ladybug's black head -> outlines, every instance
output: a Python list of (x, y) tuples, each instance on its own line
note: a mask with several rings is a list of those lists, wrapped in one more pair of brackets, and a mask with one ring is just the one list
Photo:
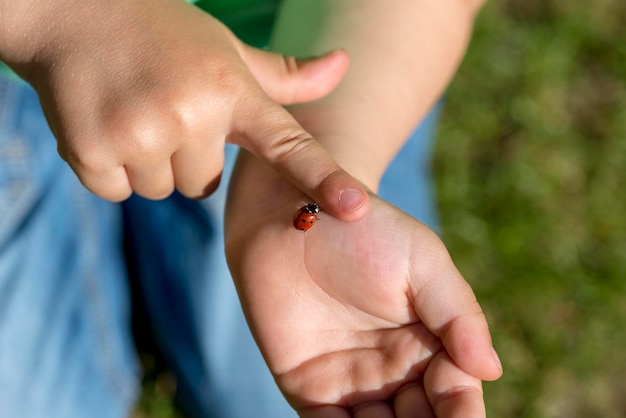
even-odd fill
[(305, 211), (308, 213), (314, 213), (316, 214), (320, 212), (320, 209), (318, 204), (314, 203), (307, 205)]

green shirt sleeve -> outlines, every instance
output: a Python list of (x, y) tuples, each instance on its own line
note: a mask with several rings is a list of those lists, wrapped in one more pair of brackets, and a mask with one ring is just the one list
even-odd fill
[(267, 47), (278, 4), (278, 0), (188, 0), (209, 13), (229, 27), (241, 40), (251, 45), (258, 47)]

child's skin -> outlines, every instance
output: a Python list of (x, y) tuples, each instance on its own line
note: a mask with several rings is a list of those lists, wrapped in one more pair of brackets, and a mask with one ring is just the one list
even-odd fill
[[(291, 216), (311, 199), (280, 177), (264, 163), (244, 152), (240, 156), (231, 184), (226, 223), (227, 255), (249, 322), (281, 389), (302, 417), (485, 417), (481, 380), (496, 380), (503, 372), (491, 344), (487, 322), (471, 290), (451, 260), (441, 240), (424, 225), (372, 195), (368, 214), (352, 223), (340, 222), (322, 212), (321, 219), (305, 234), (291, 226)], [(344, 168), (375, 192), (385, 168), (411, 131), (441, 95), (457, 67), (469, 37), (477, 4), (460, 1), (424, 1), (401, 2), (349, 0), (286, 0), (276, 26), (272, 47), (281, 52), (306, 56), (342, 46), (350, 53), (351, 66), (338, 87), (321, 100), (289, 107), (296, 120), (322, 144)], [(314, 174), (316, 165), (306, 167)]]
[[(199, 198), (209, 195), (218, 184), (223, 165), (223, 149), (226, 142), (238, 144), (265, 160), (309, 195), (325, 205), (332, 214), (346, 220), (355, 219), (363, 215), (367, 208), (368, 197), (362, 185), (342, 170), (326, 151), (279, 105), (312, 100), (327, 94), (339, 81), (348, 66), (347, 54), (340, 50), (321, 59), (302, 62), (243, 45), (226, 27), (206, 13), (180, 0), (83, 0), (34, 0), (17, 2), (0, 0), (0, 58), (37, 90), (45, 113), (58, 142), (59, 153), (68, 162), (84, 185), (97, 195), (112, 201), (125, 200), (133, 191), (150, 199), (162, 199), (176, 189), (188, 197)], [(313, 160), (318, 168), (315, 176), (303, 168)]]
[[(28, 0), (20, 1), (0, 0), (0, 58), (36, 88), (62, 154), (85, 186), (105, 199), (120, 201), (134, 192), (152, 199), (164, 198), (175, 189), (192, 198), (210, 195), (219, 181), (226, 141), (247, 149), (241, 154), (230, 187), (226, 226), (227, 256), (249, 323), (281, 390), (302, 417), (485, 417), (481, 380), (497, 379), (503, 373), (492, 348), (487, 322), (471, 290), (452, 263), (443, 243), (428, 228), (375, 196), (382, 173), (415, 126), (444, 91), (463, 54), (480, 1), (464, 0), (427, 1), (349, 0), (285, 0), (275, 31), (272, 48), (296, 56), (315, 56), (338, 50), (319, 59), (300, 61), (244, 46), (220, 22), (180, 0)], [(327, 215), (305, 234), (292, 228), (291, 219), (299, 207), (314, 200)], [(296, 104), (287, 111), (280, 105)]]

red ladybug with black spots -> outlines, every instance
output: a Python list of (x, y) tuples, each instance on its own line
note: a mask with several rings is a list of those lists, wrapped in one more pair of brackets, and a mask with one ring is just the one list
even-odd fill
[(312, 203), (313, 204), (308, 204), (299, 209), (294, 218), (293, 223), (294, 227), (299, 230), (307, 232), (305, 231), (309, 230), (313, 226), (317, 219), (317, 215), (320, 211), (319, 205)]

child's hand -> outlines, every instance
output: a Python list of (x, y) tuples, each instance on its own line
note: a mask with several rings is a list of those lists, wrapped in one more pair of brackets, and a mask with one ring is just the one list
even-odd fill
[[(12, 33), (14, 43), (22, 39), (23, 48), (4, 48), (0, 56), (38, 90), (44, 110), (57, 139), (60, 154), (69, 163), (85, 186), (101, 197), (116, 201), (123, 200), (133, 192), (152, 199), (166, 198), (175, 188), (187, 196), (197, 198), (210, 194), (218, 184), (223, 164), (224, 142), (237, 143), (265, 160), (303, 191), (325, 205), (328, 211), (344, 219), (354, 219), (365, 213), (368, 196), (360, 184), (342, 170), (327, 153), (280, 105), (317, 99), (331, 91), (344, 75), (348, 64), (347, 53), (338, 51), (316, 60), (299, 61), (246, 46), (217, 20), (181, 0), (103, 1), (97, 0), (61, 1), (42, 2), (30, 11), (31, 21), (22, 37)], [(341, 191), (355, 188), (358, 193), (350, 199), (340, 200)], [(314, 170), (308, 169), (306, 161), (318, 161)]]
[(226, 221), (226, 246), (227, 256), (249, 324), (282, 391), (302, 417), (402, 417), (425, 416), (450, 417), (485, 417), (481, 380), (494, 380), (502, 373), (492, 349), (487, 323), (471, 289), (455, 267), (440, 239), (424, 225), (376, 197), (372, 197), (369, 212), (355, 222), (343, 222), (322, 211), (313, 227), (306, 232), (295, 230), (291, 218), (305, 202), (299, 192), (245, 153), (240, 158), (231, 184)]

